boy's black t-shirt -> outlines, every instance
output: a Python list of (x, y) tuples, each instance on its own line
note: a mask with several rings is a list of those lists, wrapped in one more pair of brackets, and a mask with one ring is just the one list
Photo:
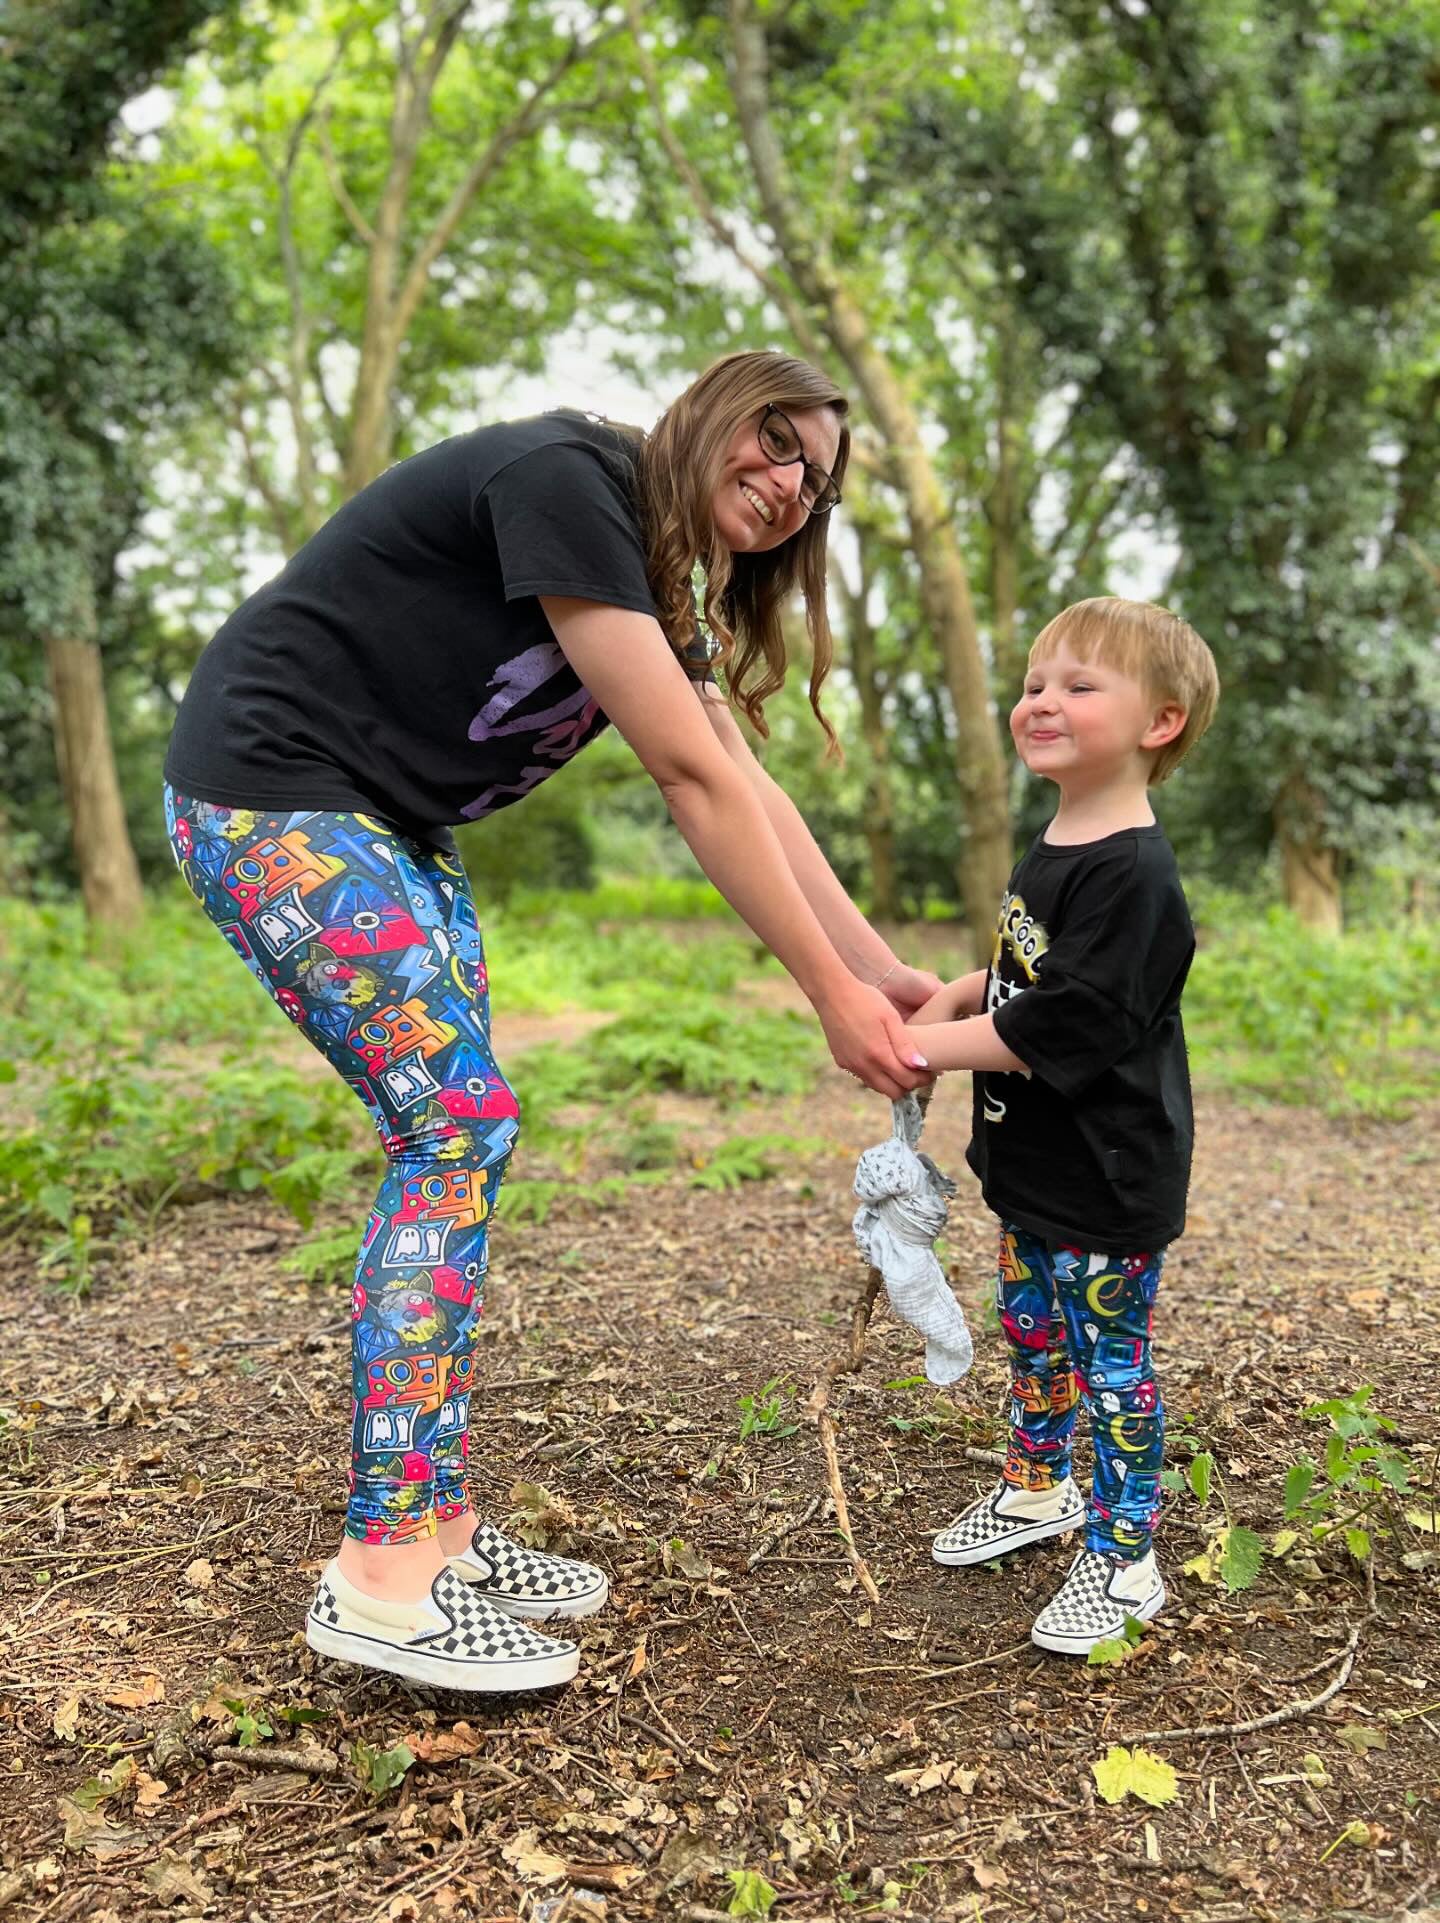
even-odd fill
[(1015, 867), (1002, 905), (984, 999), (999, 1036), (1031, 1070), (974, 1074), (974, 1130), (968, 1159), (994, 1212), (1048, 1241), (1115, 1255), (1161, 1248), (1182, 1233), (1194, 1131), (1180, 1000), (1196, 942), (1172, 850), (1160, 826), (1151, 824), (1078, 846), (1050, 845), (1041, 834)]
[[(636, 487), (634, 438), (618, 427), (566, 410), (462, 433), (395, 466), (355, 496), (226, 621), (199, 659), (180, 709), (164, 770), (176, 790), (199, 799), (267, 807), (358, 809), (445, 844), (448, 826), (488, 815), (522, 797), (593, 739), (607, 721), (562, 654), (536, 597), (545, 594), (585, 598), (653, 615)], [(698, 632), (688, 659), (700, 672), (706, 647)]]

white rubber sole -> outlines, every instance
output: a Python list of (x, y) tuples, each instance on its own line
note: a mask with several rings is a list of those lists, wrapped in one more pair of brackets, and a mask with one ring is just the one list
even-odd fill
[(494, 1607), (512, 1618), (540, 1622), (558, 1619), (580, 1619), (597, 1613), (609, 1600), (609, 1584), (606, 1578), (596, 1590), (574, 1598), (559, 1600), (541, 1600), (511, 1599), (484, 1587), (485, 1577), (468, 1573), (458, 1559), (451, 1559), (449, 1565), (455, 1575), (477, 1589)]
[(574, 1648), (552, 1657), (481, 1661), (393, 1643), (361, 1632), (338, 1629), (306, 1617), (306, 1643), (319, 1654), (402, 1677), (407, 1680), (467, 1692), (512, 1693), (556, 1686), (572, 1680), (579, 1669), (580, 1651)]
[(1076, 1514), (1049, 1519), (1028, 1520), (1017, 1516), (1015, 1528), (988, 1544), (947, 1551), (940, 1547), (937, 1540), (932, 1546), (932, 1559), (945, 1567), (968, 1567), (992, 1561), (1025, 1547), (1081, 1527), (1086, 1519), (1083, 1510)]
[[(1076, 1656), (1087, 1656), (1100, 1642), (1119, 1638), (1123, 1631), (1123, 1619), (1115, 1628), (1093, 1636), (1059, 1632), (1042, 1631), (1037, 1624), (1031, 1631), (1031, 1640), (1037, 1646), (1050, 1652)], [(1163, 1584), (1157, 1593), (1132, 1607), (1122, 1604), (1124, 1615), (1141, 1622), (1149, 1621), (1163, 1610), (1167, 1599)]]

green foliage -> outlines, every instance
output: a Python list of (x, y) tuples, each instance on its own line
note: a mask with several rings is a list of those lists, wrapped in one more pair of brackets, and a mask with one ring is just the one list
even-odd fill
[(737, 1406), (740, 1413), (739, 1439), (744, 1442), (757, 1435), (780, 1438), (796, 1433), (798, 1425), (792, 1418), (797, 1391), (794, 1383), (787, 1378), (776, 1377), (767, 1382), (758, 1392), (737, 1398)]
[(1356, 1113), (1397, 1120), (1440, 1092), (1440, 1053), (1433, 1036), (1434, 983), (1440, 978), (1440, 928), (1401, 920), (1355, 928), (1339, 938), (1307, 930), (1288, 911), (1209, 891), (1202, 897), (1200, 944), (1185, 990), (1183, 1012), (1195, 1078), (1247, 1098), (1314, 1106), (1332, 1114)]
[(359, 1233), (353, 1224), (338, 1230), (309, 1237), (280, 1258), (279, 1266), (284, 1272), (297, 1275), (310, 1283), (333, 1284), (352, 1279), (356, 1265)]
[(759, 1871), (729, 1869), (726, 1873), (733, 1886), (733, 1893), (728, 1908), (728, 1915), (742, 1918), (767, 1916), (776, 1900), (778, 1892)]
[(1306, 1526), (1317, 1543), (1339, 1534), (1356, 1561), (1366, 1560), (1373, 1550), (1373, 1519), (1393, 1522), (1403, 1506), (1398, 1499), (1410, 1495), (1417, 1466), (1406, 1450), (1384, 1439), (1397, 1425), (1370, 1408), (1373, 1386), (1365, 1384), (1343, 1396), (1311, 1404), (1302, 1412), (1307, 1420), (1328, 1423), (1329, 1432), (1319, 1463), (1306, 1456), (1291, 1466), (1285, 1483), (1284, 1520)]
[(695, 1165), (686, 1178), (691, 1187), (721, 1190), (735, 1189), (745, 1182), (765, 1180), (778, 1173), (786, 1157), (812, 1154), (822, 1146), (818, 1138), (799, 1138), (781, 1134), (768, 1133), (751, 1136), (736, 1136), (720, 1143)]
[(1178, 1792), (1178, 1782), (1173, 1766), (1140, 1747), (1132, 1750), (1120, 1745), (1111, 1745), (1104, 1759), (1090, 1765), (1097, 1787), (1105, 1801), (1112, 1804), (1121, 1803), (1129, 1794), (1152, 1807), (1163, 1807), (1174, 1800)]
[(1205, 1550), (1185, 1563), (1184, 1571), (1204, 1581), (1220, 1583), (1230, 1595), (1248, 1589), (1257, 1580), (1266, 1551), (1262, 1539), (1247, 1527), (1235, 1523), (1211, 1454), (1197, 1449), (1185, 1472), (1167, 1468), (1161, 1475), (1162, 1486), (1175, 1493), (1188, 1489), (1203, 1511), (1208, 1506), (1212, 1492), (1218, 1495), (1224, 1520), (1206, 1520), (1208, 1538)]
[(242, 1699), (221, 1698), (224, 1707), (230, 1711), (234, 1719), (232, 1729), (238, 1746), (242, 1748), (254, 1747), (276, 1734), (263, 1705), (248, 1707)]
[(1136, 1618), (1126, 1615), (1121, 1636), (1098, 1643), (1088, 1652), (1087, 1661), (1088, 1666), (1121, 1666), (1143, 1639), (1143, 1626)]
[(1177, 791), (1197, 799), (1217, 862), (1254, 862), (1280, 832), (1299, 850), (1344, 848), (1365, 859), (1381, 817), (1432, 818), (1436, 769), (1433, 545), (1437, 527), (1436, 361), (1430, 11), (1414, 4), (1373, 11), (1336, 3), (1250, 15), (1216, 0), (1188, 0), (1178, 7), (1005, 7), (1008, 45), (930, 76), (890, 143), (890, 176), (924, 181), (925, 218), (956, 246), (975, 245), (1002, 270), (1054, 368), (1073, 375), (1081, 416), (1096, 409), (1132, 448), (1180, 549), (1169, 593), (1216, 649), (1224, 691), (1216, 726)]
[(415, 1761), (414, 1753), (402, 1742), (382, 1751), (360, 1739), (356, 1739), (351, 1746), (351, 1760), (360, 1786), (373, 1802), (378, 1803), (400, 1784)]

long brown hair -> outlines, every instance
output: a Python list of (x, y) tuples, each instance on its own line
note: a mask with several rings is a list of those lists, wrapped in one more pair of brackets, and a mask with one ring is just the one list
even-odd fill
[(848, 400), (825, 374), (803, 360), (772, 351), (729, 354), (710, 367), (671, 404), (645, 439), (639, 455), (640, 492), (647, 552), (647, 569), (662, 628), (680, 656), (694, 644), (693, 572), (697, 560), (705, 567), (704, 621), (719, 644), (731, 698), (762, 737), (768, 733), (762, 706), (784, 683), (788, 659), (781, 618), (785, 602), (798, 583), (803, 594), (812, 653), (809, 701), (833, 749), (837, 739), (819, 704), (819, 693), (832, 665), (833, 649), (826, 604), (826, 555), (829, 515), (810, 516), (797, 534), (770, 551), (733, 554), (715, 538), (711, 508), (727, 448), (739, 425), (770, 403), (789, 413), (829, 406), (840, 418), (840, 439), (833, 474), (837, 484), (843, 480), (849, 455)]

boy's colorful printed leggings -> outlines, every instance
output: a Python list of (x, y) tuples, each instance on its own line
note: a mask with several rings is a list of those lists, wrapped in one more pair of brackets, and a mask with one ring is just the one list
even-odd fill
[(435, 1533), (436, 1520), (464, 1512), (472, 1348), (486, 1272), (488, 1220), (520, 1126), (517, 1100), (491, 1054), (486, 970), (473, 901), (461, 863), (363, 814), (227, 807), (185, 798), (166, 786), (166, 822), (181, 874), (231, 947), (371, 1112), (387, 1157), (387, 1169), (360, 1243), (353, 1294), (352, 1466), (345, 1532), (363, 1541), (398, 1542)]
[(1086, 1546), (1120, 1560), (1135, 1561), (1149, 1550), (1159, 1508), (1159, 1475), (1163, 1459), (1163, 1408), (1150, 1361), (1151, 1318), (1166, 1251), (1115, 1256), (1052, 1245), (1009, 1223), (1002, 1223), (996, 1301), (1014, 1367), (1009, 1415), (1010, 1435), (1003, 1480), (1028, 1491), (1051, 1488), (1069, 1474), (1077, 1405), (1083, 1399), (1090, 1416), (1094, 1445), (1094, 1477), (1086, 1531)]

